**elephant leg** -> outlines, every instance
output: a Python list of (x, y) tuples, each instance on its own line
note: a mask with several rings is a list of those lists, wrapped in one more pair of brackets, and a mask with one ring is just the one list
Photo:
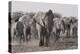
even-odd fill
[(13, 39), (17, 38), (16, 37), (16, 30), (14, 28), (13, 33)]
[(60, 33), (59, 29), (57, 29), (56, 32), (56, 41), (59, 39)]
[(69, 28), (68, 36), (70, 37), (70, 30)]
[(77, 37), (77, 28), (74, 27), (73, 30), (72, 35), (73, 33), (73, 37)]
[(24, 36), (24, 34), (22, 32), (20, 35), (20, 39), (21, 41), (25, 41)]
[(46, 41), (45, 46), (48, 46), (49, 44), (49, 36), (51, 35), (47, 34), (46, 37)]
[(21, 43), (22, 37), (23, 36), (19, 34), (19, 43)]
[(29, 36), (29, 40), (31, 40), (31, 33)]
[(23, 41), (25, 41), (25, 37), (23, 33), (22, 36)]
[(28, 34), (28, 41), (31, 40), (31, 34)]
[(43, 46), (44, 45), (43, 41), (43, 37), (40, 37), (40, 41), (39, 46)]
[(65, 33), (65, 29), (62, 29), (62, 33), (64, 34)]
[(67, 38), (71, 37), (70, 36), (70, 30), (68, 28), (67, 33)]
[(29, 35), (27, 33), (26, 38), (27, 42), (29, 39)]
[(17, 33), (17, 38), (20, 44), (21, 42), (20, 36), (21, 37), (18, 31)]
[(72, 33), (74, 38), (74, 34), (75, 32), (73, 27), (73, 32)]
[(27, 34), (26, 32), (26, 41), (29, 41), (29, 37), (30, 37), (28, 32)]
[(40, 37), (40, 39), (39, 46), (43, 46), (44, 44), (44, 38), (42, 34)]

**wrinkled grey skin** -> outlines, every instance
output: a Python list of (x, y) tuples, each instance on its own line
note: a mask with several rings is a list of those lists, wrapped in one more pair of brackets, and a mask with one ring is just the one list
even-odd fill
[(54, 16), (51, 10), (47, 11), (49, 12), (43, 13), (39, 13), (34, 16), (34, 21), (35, 19), (37, 25), (38, 25), (37, 29), (38, 27), (38, 35), (40, 38), (39, 46), (48, 46), (49, 45), (49, 41), (51, 34), (50, 36), (53, 26), (53, 20)]
[[(48, 46), (49, 45), (49, 39), (50, 39), (51, 33), (53, 28), (53, 18), (54, 18), (54, 16), (52, 12), (52, 10), (50, 10), (45, 14), (45, 18), (44, 18), (44, 27), (46, 28), (46, 42), (45, 43), (46, 46)], [(47, 23), (45, 23), (45, 20)], [(46, 19), (46, 20), (45, 19)]]
[(20, 40), (21, 43), (21, 40), (24, 40), (24, 26), (22, 22), (18, 21), (16, 25), (16, 29), (17, 35), (16, 33), (17, 36)]

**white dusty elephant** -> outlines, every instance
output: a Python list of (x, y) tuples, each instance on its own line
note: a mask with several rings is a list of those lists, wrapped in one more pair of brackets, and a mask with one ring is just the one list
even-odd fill
[(55, 37), (55, 41), (56, 41), (60, 38), (58, 37), (62, 37), (61, 36), (64, 31), (63, 24), (62, 23), (62, 19), (60, 18), (54, 18), (53, 21), (54, 24), (52, 32), (53, 35), (51, 35)]
[(33, 17), (36, 22), (35, 21), (36, 25), (36, 28), (38, 32), (38, 38), (40, 39), (39, 46), (43, 46), (44, 44), (44, 42), (46, 38), (46, 33), (47, 35), (45, 27), (42, 20), (44, 19), (45, 15), (45, 13), (41, 12), (37, 12), (39, 13), (36, 13), (34, 17)]

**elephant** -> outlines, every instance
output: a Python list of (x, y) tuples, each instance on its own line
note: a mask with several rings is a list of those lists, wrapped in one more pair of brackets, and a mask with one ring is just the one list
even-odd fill
[(57, 37), (54, 39), (58, 40), (61, 34), (66, 34), (65, 38), (66, 36), (67, 38), (71, 36), (71, 29), (72, 31), (72, 35), (74, 36), (78, 36), (76, 35), (77, 33), (77, 19), (69, 17), (63, 17), (61, 18), (54, 18), (53, 20), (54, 24), (53, 29), (54, 36)]
[(18, 21), (16, 25), (16, 31), (17, 33), (16, 35), (19, 39), (21, 44), (21, 40), (24, 40), (24, 26), (22, 22)]
[(41, 12), (40, 12), (36, 14), (35, 14), (34, 18), (36, 22), (37, 27), (36, 27), (38, 31), (38, 35), (40, 38), (39, 46), (48, 46), (49, 44), (49, 40), (52, 29), (53, 25), (53, 20), (54, 16), (51, 9), (50, 11), (49, 9), (49, 11), (45, 13)]
[(44, 21), (45, 27), (47, 31), (46, 40), (46, 46), (49, 46), (49, 40), (51, 36), (51, 33), (54, 25), (53, 18), (54, 20), (54, 15), (52, 11), (53, 10), (48, 10), (50, 11), (46, 12), (44, 19)]
[(26, 39), (28, 42), (31, 38), (31, 27), (29, 25), (26, 29), (26, 33), (25, 31), (26, 35)]
[(21, 21), (24, 25), (24, 35), (25, 39), (23, 40), (28, 41), (31, 39), (31, 28), (33, 21), (33, 19), (31, 18), (34, 18), (29, 15), (22, 15), (24, 16), (20, 17), (19, 21)]
[(35, 14), (33, 18), (36, 25), (36, 28), (38, 32), (38, 38), (40, 39), (39, 46), (43, 46), (44, 44), (44, 40), (46, 39), (44, 39), (46, 35), (45, 36), (46, 32), (43, 22), (42, 21), (43, 17), (44, 19), (45, 13), (41, 12), (39, 12)]
[(78, 27), (78, 21), (75, 17), (71, 19), (71, 23), (72, 35), (73, 37), (77, 37)]
[(52, 31), (53, 34), (54, 32), (55, 41), (57, 41), (60, 37), (61, 32), (64, 32), (63, 24), (62, 23), (62, 19), (60, 18), (55, 18), (53, 19), (54, 25)]
[(75, 18), (69, 17), (64, 17), (61, 22), (62, 22), (63, 28), (64, 33), (63, 31), (64, 34), (66, 31), (66, 37), (70, 37), (71, 35), (71, 29), (73, 34), (75, 29), (76, 33), (77, 31), (77, 26), (76, 28), (77, 24), (76, 23), (76, 27), (75, 24), (77, 20)]

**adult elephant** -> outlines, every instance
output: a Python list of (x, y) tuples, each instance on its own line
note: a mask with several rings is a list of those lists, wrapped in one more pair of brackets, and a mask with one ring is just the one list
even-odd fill
[(33, 20), (32, 18), (34, 17), (30, 15), (22, 15), (24, 16), (20, 17), (19, 21), (21, 21), (24, 25), (24, 34), (25, 40), (24, 38), (25, 42), (27, 39), (27, 41), (31, 39), (31, 28)]
[(48, 46), (49, 44), (49, 40), (52, 29), (53, 25), (53, 20), (54, 16), (52, 12), (52, 10), (47, 11), (49, 12), (44, 13), (40, 12), (35, 15), (34, 18), (37, 24), (38, 32), (38, 36), (39, 34), (40, 40), (39, 45), (41, 46), (45, 46), (43, 45)]
[(39, 12), (35, 14), (33, 18), (35, 23), (36, 23), (36, 28), (38, 32), (38, 39), (40, 39), (39, 46), (43, 46), (44, 44), (44, 40), (46, 39), (44, 39), (46, 35), (45, 34), (45, 27), (43, 23), (42, 19), (44, 19), (45, 15), (45, 13), (41, 12)]
[(78, 25), (78, 21), (76, 17), (71, 17), (71, 22), (70, 20), (71, 24), (71, 28), (72, 34), (71, 32), (72, 36), (73, 37), (77, 37)]
[(73, 37), (77, 37), (77, 33), (78, 29), (77, 26), (78, 28), (77, 23), (75, 23), (72, 27), (72, 35)]
[(52, 31), (54, 38), (55, 36), (55, 41), (56, 41), (60, 38), (61, 34), (61, 31), (63, 34), (64, 30), (64, 27), (62, 23), (62, 18), (55, 18), (53, 19), (54, 25)]
[(24, 40), (24, 24), (20, 21), (18, 21), (16, 25), (16, 35), (19, 39), (21, 44), (21, 40)]
[(64, 32), (63, 33), (67, 32), (66, 33), (66, 37), (70, 37), (71, 28), (72, 20), (70, 17), (64, 17), (62, 21), (63, 26), (63, 30)]
[(44, 19), (45, 27), (47, 29), (46, 42), (46, 46), (50, 45), (49, 44), (49, 40), (51, 36), (51, 33), (54, 25), (53, 18), (54, 20), (54, 15), (52, 11), (53, 10), (48, 10), (50, 11), (46, 12)]

